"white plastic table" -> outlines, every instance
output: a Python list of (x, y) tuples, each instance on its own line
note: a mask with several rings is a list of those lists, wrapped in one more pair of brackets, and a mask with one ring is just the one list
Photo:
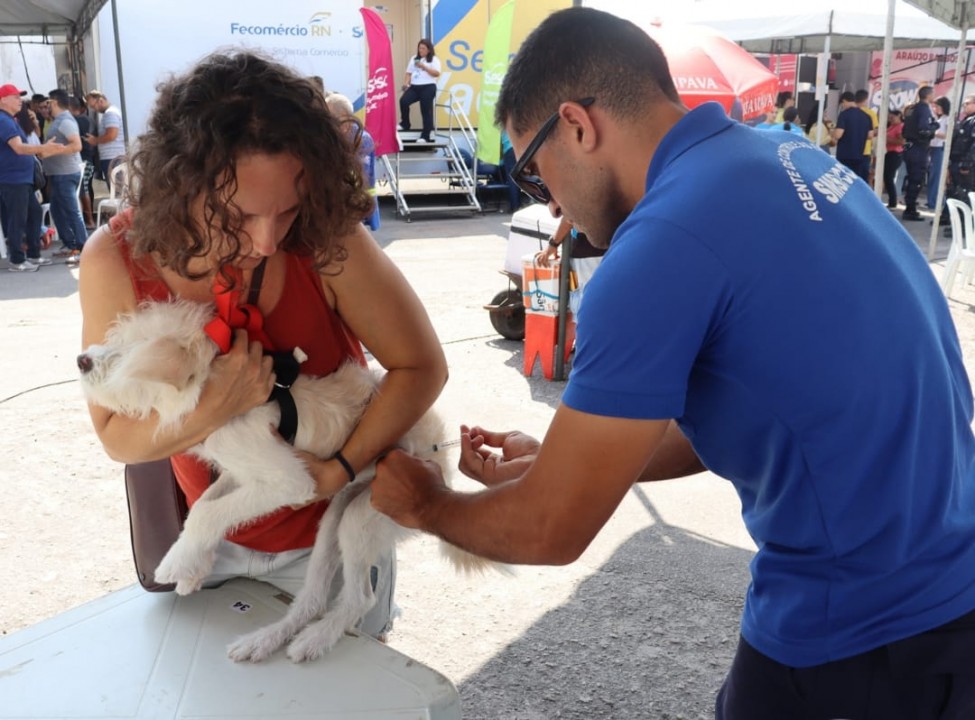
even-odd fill
[(349, 634), (322, 660), (294, 665), (282, 651), (262, 664), (236, 664), (226, 657), (225, 646), (238, 636), (282, 617), (288, 597), (264, 583), (238, 578), (218, 588), (183, 597), (172, 594), (148, 594), (137, 585), (116, 592), (0, 639), (0, 718), (208, 718), (256, 718), (388, 720), (453, 720), (461, 717), (458, 692), (447, 677), (370, 638)]

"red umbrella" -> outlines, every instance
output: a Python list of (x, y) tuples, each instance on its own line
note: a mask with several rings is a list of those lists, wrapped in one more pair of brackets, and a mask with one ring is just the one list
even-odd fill
[(707, 101), (718, 101), (731, 116), (744, 121), (759, 117), (774, 107), (779, 82), (777, 76), (745, 50), (726, 37), (706, 27), (687, 25), (666, 25), (656, 22), (644, 29), (658, 43), (666, 56), (677, 90), (686, 106), (693, 108)]

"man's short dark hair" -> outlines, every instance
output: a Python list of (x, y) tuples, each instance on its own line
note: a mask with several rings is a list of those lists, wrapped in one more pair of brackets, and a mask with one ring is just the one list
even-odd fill
[(70, 98), (69, 94), (64, 89), (55, 89), (50, 91), (48, 95), (49, 99), (53, 100), (61, 107), (65, 109), (69, 109)]
[(856, 90), (854, 101), (858, 104), (865, 102), (868, 99), (869, 95), (868, 91), (864, 89)]
[(31, 103), (39, 103), (47, 101), (48, 97), (40, 93), (36, 93), (31, 96)]
[(495, 108), (495, 123), (502, 126), (509, 121), (519, 135), (540, 124), (564, 102), (592, 96), (600, 108), (620, 117), (638, 118), (646, 113), (648, 100), (658, 97), (679, 103), (680, 99), (675, 87), (664, 55), (657, 43), (633, 23), (608, 13), (585, 7), (572, 7), (552, 14), (529, 35), (509, 67)]
[(923, 86), (918, 91), (918, 98), (922, 101), (926, 101), (933, 93), (933, 88), (930, 86)]
[(840, 102), (855, 102), (855, 94), (850, 91), (844, 91), (840, 96)]

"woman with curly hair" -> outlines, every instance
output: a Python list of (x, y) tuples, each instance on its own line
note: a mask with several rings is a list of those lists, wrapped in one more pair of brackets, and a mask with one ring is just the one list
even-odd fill
[[(319, 520), (331, 497), (406, 432), (437, 398), (447, 378), (445, 356), (419, 299), (361, 222), (373, 208), (345, 122), (330, 113), (316, 86), (285, 67), (253, 53), (211, 54), (187, 73), (162, 84), (146, 130), (129, 160), (128, 209), (90, 237), (82, 254), (80, 278), (84, 346), (102, 342), (114, 319), (150, 299), (180, 298), (200, 302), (229, 297), (237, 304), (255, 304), (263, 317), (263, 330), (278, 349), (302, 348), (309, 357), (301, 371), (324, 376), (348, 360), (364, 363), (362, 344), (386, 370), (380, 389), (337, 458), (306, 458), (317, 483), (319, 502), (300, 508), (285, 508), (240, 528), (223, 542), (208, 586), (241, 574), (262, 578), (294, 594), (300, 586)], [(196, 410), (177, 428), (158, 431), (155, 418), (137, 420), (91, 405), (89, 409), (96, 432), (110, 457), (126, 464), (170, 458), (178, 482), (191, 505), (209, 485), (209, 470), (184, 452), (236, 416), (266, 402), (275, 377), (261, 347), (238, 328), (228, 350), (216, 358)], [(373, 570), (377, 603), (361, 625), (363, 631), (379, 637), (389, 630), (395, 570), (392, 556)]]

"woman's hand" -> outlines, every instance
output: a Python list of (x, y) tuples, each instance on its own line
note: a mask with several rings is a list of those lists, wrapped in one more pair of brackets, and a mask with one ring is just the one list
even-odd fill
[(338, 460), (332, 459), (324, 459), (305, 451), (296, 451), (296, 453), (307, 465), (316, 485), (316, 494), (313, 503), (332, 498), (347, 486), (350, 481), (348, 473)]
[[(540, 442), (530, 436), (519, 431), (495, 432), (477, 427), (469, 428), (461, 425), (461, 455), (458, 467), (466, 475), (489, 487), (521, 477), (534, 462), (540, 446)], [(500, 457), (489, 448), (501, 448)]]
[(234, 335), (234, 342), (226, 354), (217, 356), (213, 361), (210, 375), (204, 388), (200, 404), (208, 403), (214, 410), (214, 423), (217, 428), (231, 419), (267, 402), (274, 384), (273, 362), (270, 356), (265, 356), (260, 342), (249, 342), (246, 331), (238, 328)]

